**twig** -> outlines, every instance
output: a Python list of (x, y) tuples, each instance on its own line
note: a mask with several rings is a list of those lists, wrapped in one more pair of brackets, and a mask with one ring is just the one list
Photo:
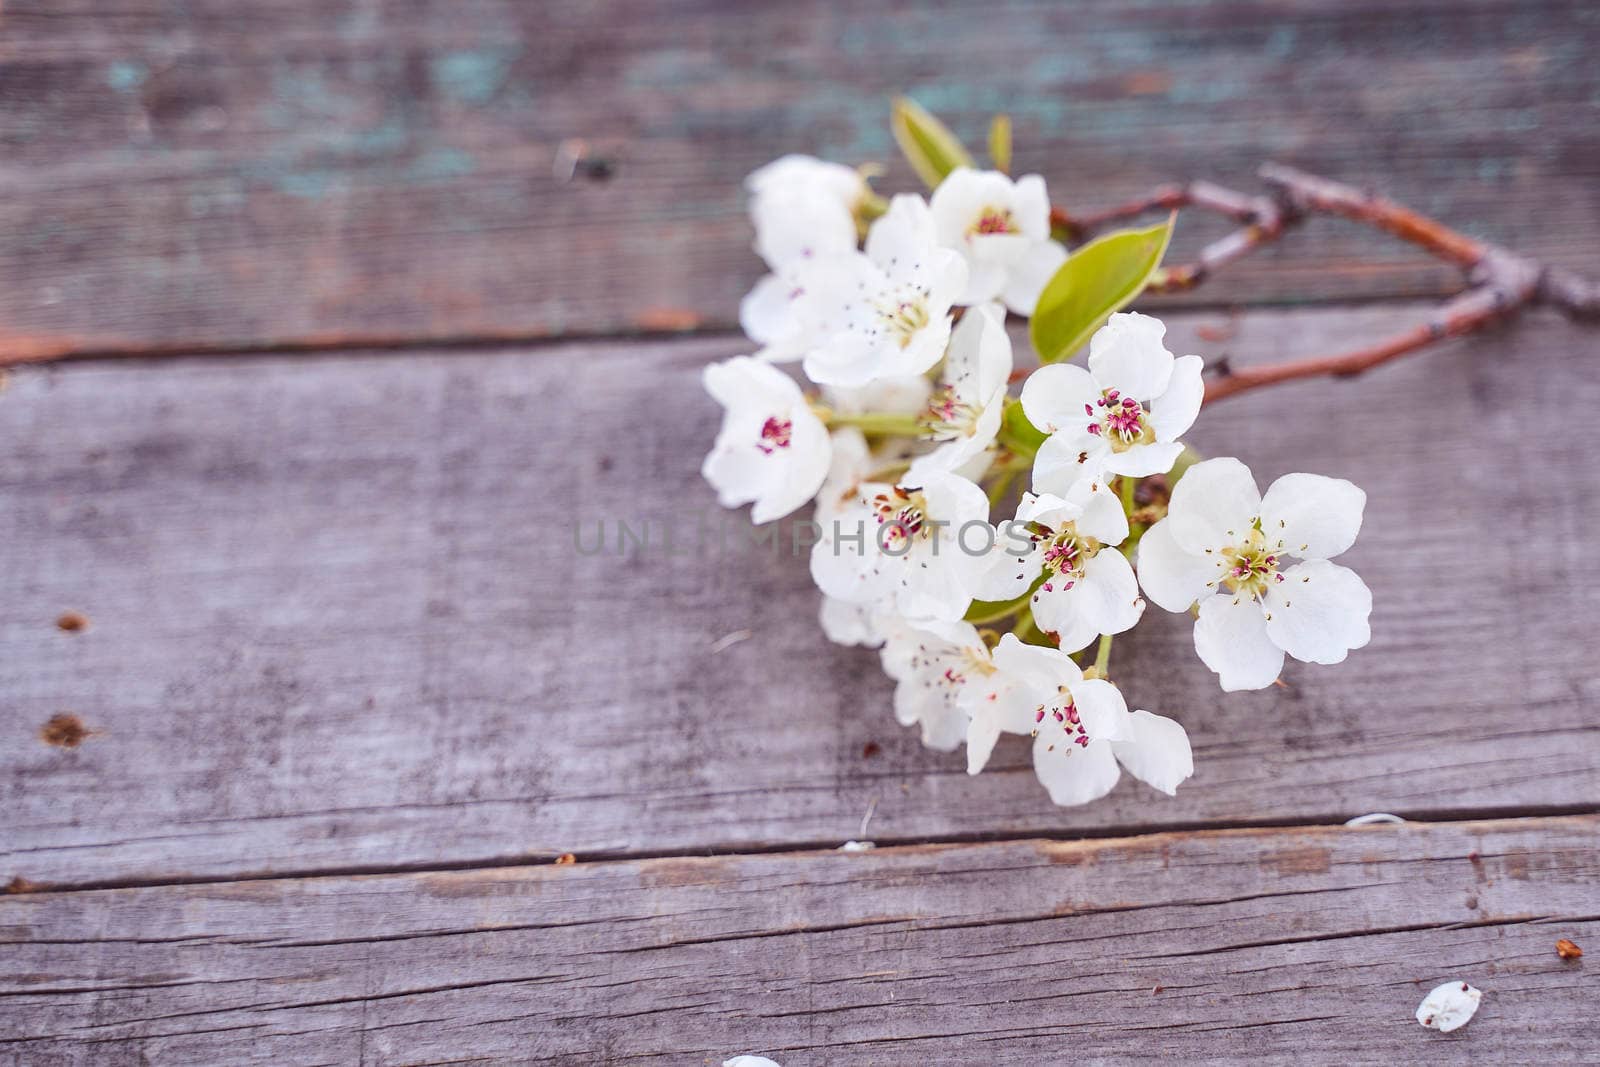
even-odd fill
[(1466, 272), (1469, 288), (1441, 305), (1422, 324), (1378, 343), (1344, 353), (1243, 369), (1224, 364), (1207, 386), (1205, 400), (1211, 401), (1266, 385), (1305, 377), (1355, 374), (1447, 338), (1467, 334), (1537, 303), (1551, 306), (1576, 319), (1600, 318), (1600, 286), (1564, 269), (1546, 267), (1499, 246), (1473, 239), (1383, 196), (1281, 165), (1267, 162), (1259, 172), (1271, 195), (1253, 197), (1207, 182), (1160, 187), (1150, 194), (1099, 213), (1074, 218), (1061, 211), (1052, 211), (1052, 224), (1077, 241), (1088, 237), (1103, 226), (1152, 212), (1194, 207), (1243, 222), (1243, 227), (1204, 247), (1196, 261), (1162, 269), (1146, 288), (1166, 293), (1195, 287), (1217, 270), (1274, 241), (1311, 214), (1331, 214), (1372, 226), (1417, 246)]

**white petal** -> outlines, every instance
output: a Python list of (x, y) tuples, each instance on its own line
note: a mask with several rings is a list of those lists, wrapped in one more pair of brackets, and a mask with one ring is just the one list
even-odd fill
[(1102, 634), (1118, 634), (1132, 628), (1140, 619), (1145, 607), (1132, 566), (1121, 552), (1104, 548), (1084, 565), (1084, 579), (1080, 583), (1083, 598), (1082, 611), (1085, 618)]
[(1102, 437), (1081, 431), (1068, 430), (1049, 436), (1036, 453), (1032, 476), (1034, 490), (1065, 497), (1082, 481), (1099, 479), (1103, 475), (1105, 462), (1112, 452)]
[(851, 603), (824, 595), (819, 610), (819, 619), (825, 635), (832, 642), (847, 646), (877, 647), (884, 642), (884, 636), (874, 622), (874, 612), (865, 605)]
[(1169, 472), (1182, 452), (1182, 444), (1175, 442), (1156, 442), (1134, 445), (1122, 453), (1112, 453), (1105, 458), (1104, 465), (1105, 472), (1139, 478)]
[(1340, 565), (1322, 560), (1310, 560), (1282, 571), (1283, 581), (1271, 586), (1263, 600), (1267, 611), (1266, 633), (1277, 646), (1301, 661), (1325, 664), (1342, 663), (1349, 650), (1364, 647), (1370, 639), (1371, 592), (1356, 573)]
[(1050, 209), (1046, 184), (1042, 176), (1035, 174), (1020, 176), (1015, 182), (1012, 205), (1014, 219), (1024, 235), (1037, 242), (1042, 242), (1048, 238), (1050, 231), (1049, 213)]
[(1120, 498), (1103, 480), (1082, 480), (1068, 491), (1066, 500), (1081, 506), (1081, 513), (1075, 520), (1078, 530), (1108, 546), (1118, 545), (1128, 536), (1129, 528)]
[(752, 521), (761, 524), (788, 515), (812, 499), (819, 491), (828, 473), (831, 459), (831, 440), (825, 427), (807, 407), (802, 405), (788, 412), (792, 423), (790, 446), (776, 450), (768, 459), (773, 461), (768, 483), (752, 509)]
[(1207, 667), (1217, 674), (1223, 691), (1255, 690), (1270, 686), (1282, 671), (1283, 651), (1267, 637), (1266, 623), (1262, 608), (1251, 599), (1224, 595), (1215, 595), (1202, 601), (1194, 633), (1196, 651)]
[(984, 769), (1001, 732), (997, 725), (992, 719), (973, 717), (969, 722), (966, 739), (967, 774), (976, 776)]
[(1070, 688), (1082, 679), (1082, 672), (1067, 654), (1058, 649), (1025, 644), (1012, 633), (1003, 635), (991, 658), (995, 666), (1022, 684), (1053, 693), (1059, 685), (1066, 685)]
[(1102, 679), (1086, 679), (1074, 683), (1069, 687), (1072, 700), (1078, 711), (1085, 731), (1095, 741), (1115, 741), (1126, 737), (1128, 712), (1125, 700), (1117, 687)]
[(1101, 398), (1102, 389), (1090, 372), (1075, 364), (1057, 363), (1041, 367), (1032, 373), (1024, 383), (1020, 396), (1024, 412), (1034, 426), (1048, 435), (1067, 428), (1082, 429), (1095, 419), (1091, 415), (1095, 402)]
[(1445, 1033), (1451, 1032), (1467, 1024), (1478, 1009), (1482, 996), (1482, 992), (1464, 981), (1455, 980), (1438, 985), (1423, 999), (1416, 1012), (1417, 1021), (1424, 1026)]
[(744, 406), (773, 408), (788, 406), (802, 401), (803, 397), (797, 384), (783, 372), (765, 363), (746, 356), (739, 356), (704, 367), (702, 374), (703, 383), (709, 394), (726, 409), (734, 410)]
[(1122, 766), (1141, 781), (1169, 795), (1173, 795), (1178, 785), (1193, 774), (1192, 750), (1184, 727), (1172, 719), (1138, 709), (1124, 723), (1124, 739), (1112, 742), (1112, 748)]
[[(813, 580), (824, 594), (852, 603), (867, 604), (885, 596), (885, 577), (874, 565), (876, 548), (873, 538), (877, 525), (870, 509), (858, 502), (844, 508), (833, 518), (822, 523), (822, 538), (812, 549), (809, 566)], [(873, 493), (884, 486), (870, 482), (862, 491)]]
[(1153, 400), (1150, 413), (1150, 421), (1159, 441), (1168, 442), (1175, 441), (1192, 426), (1202, 405), (1205, 390), (1202, 375), (1204, 361), (1197, 355), (1187, 355), (1176, 359), (1167, 390)]
[(864, 250), (868, 258), (882, 270), (888, 272), (892, 263), (897, 266), (902, 261), (910, 262), (921, 257), (937, 244), (933, 220), (927, 203), (915, 194), (899, 194), (893, 197), (886, 213), (871, 225)]
[[(1009, 203), (1009, 184), (1002, 175), (987, 174), (963, 167), (951, 171), (932, 193), (929, 205), (940, 243), (948, 247), (957, 248), (964, 245), (968, 230), (977, 220), (985, 206), (995, 201), (997, 188)], [(995, 177), (1000, 177), (1000, 185), (996, 185)]]
[(1019, 315), (1030, 317), (1035, 313), (1040, 293), (1068, 259), (1066, 250), (1054, 241), (1044, 240), (1032, 245), (1018, 262), (1012, 265), (1001, 293), (1001, 298), (1010, 310)]
[[(1048, 592), (1042, 586), (1033, 599), (1034, 616), (1043, 631), (1062, 634), (1061, 647), (1069, 652), (1083, 647), (1096, 635), (1122, 633), (1136, 624), (1141, 616), (1144, 606), (1132, 568), (1119, 551), (1105, 548), (1086, 563), (1083, 576), (1068, 590), (1059, 577), (1045, 584), (1054, 587)], [(1066, 639), (1069, 632), (1074, 636), (1071, 642)]]
[(856, 248), (856, 226), (852, 210), (848, 204), (811, 190), (785, 190), (760, 197), (752, 204), (752, 215), (756, 230), (755, 250), (774, 271), (781, 270), (796, 260), (836, 254)]
[(1137, 313), (1117, 313), (1091, 337), (1088, 367), (1097, 382), (1107, 389), (1116, 389), (1141, 401), (1148, 401), (1166, 392), (1173, 371), (1174, 357), (1162, 344), (1166, 327), (1160, 320)]
[(1260, 497), (1250, 470), (1236, 458), (1224, 457), (1202, 461), (1190, 467), (1173, 491), (1169, 506), (1171, 534), (1180, 547), (1194, 555), (1236, 544), (1245, 536), (1259, 511)]
[(966, 737), (969, 719), (956, 701), (953, 693), (948, 693), (943, 687), (927, 688), (922, 680), (909, 678), (897, 684), (894, 696), (896, 719), (904, 725), (919, 725), (922, 743), (927, 747), (942, 751), (952, 751), (962, 743)]
[(723, 1061), (722, 1067), (781, 1067), (775, 1061), (760, 1056), (745, 1054)]
[(1012, 346), (1004, 327), (1004, 310), (997, 305), (971, 307), (953, 330), (942, 373), (944, 383), (954, 388), (959, 396), (970, 403), (987, 399), (998, 388), (1005, 388), (1013, 366)]
[[(763, 277), (741, 301), (739, 312), (740, 326), (750, 339), (767, 347), (782, 346), (798, 337), (801, 332), (796, 312), (797, 295), (794, 283), (773, 273)], [(802, 353), (791, 349), (784, 354), (797, 356)]]
[(1095, 800), (1109, 793), (1121, 775), (1110, 742), (1093, 740), (1086, 746), (1061, 742), (1059, 732), (1040, 732), (1034, 743), (1034, 764), (1037, 777), (1048, 791), (1052, 801), (1059, 806), (1077, 805)]
[(1195, 602), (1208, 594), (1207, 583), (1213, 580), (1219, 569), (1214, 556), (1194, 555), (1183, 550), (1171, 536), (1170, 520), (1164, 518), (1148, 529), (1138, 542), (1137, 569), (1139, 582), (1146, 596), (1166, 610), (1176, 612), (1186, 611)]
[(1362, 524), (1366, 493), (1347, 480), (1296, 472), (1279, 478), (1268, 489), (1262, 500), (1260, 510), (1263, 531), (1269, 539), (1282, 539), (1285, 552), (1303, 559), (1330, 559), (1344, 552), (1354, 543)]
[[(1022, 596), (1037, 578), (1041, 568), (1041, 554), (1028, 536), (1021, 521), (1005, 520), (995, 526), (995, 541), (982, 567), (977, 571), (970, 591), (976, 599), (991, 602), (1003, 602)], [(975, 534), (971, 541), (976, 546)]]

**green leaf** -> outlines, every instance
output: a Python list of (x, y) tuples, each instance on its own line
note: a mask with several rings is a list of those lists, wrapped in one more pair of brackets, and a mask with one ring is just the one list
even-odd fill
[(893, 100), (891, 122), (893, 135), (911, 166), (930, 189), (937, 187), (948, 173), (956, 168), (974, 166), (971, 156), (946, 126), (915, 102), (904, 96)]
[(1030, 338), (1043, 364), (1065, 360), (1085, 344), (1103, 322), (1138, 296), (1156, 271), (1170, 239), (1176, 214), (1163, 223), (1145, 230), (1128, 230), (1109, 233), (1074, 251), (1042, 291), (1030, 327)]
[(1005, 173), (1010, 171), (1012, 155), (1012, 124), (1008, 115), (1002, 114), (993, 117), (989, 130), (988, 147), (990, 157), (995, 169)]

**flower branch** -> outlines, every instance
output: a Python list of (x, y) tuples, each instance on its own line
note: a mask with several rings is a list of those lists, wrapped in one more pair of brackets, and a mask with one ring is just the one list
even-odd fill
[(1239, 370), (1226, 366), (1208, 382), (1205, 399), (1212, 401), (1263, 386), (1306, 377), (1353, 375), (1448, 338), (1460, 336), (1516, 314), (1529, 305), (1548, 305), (1576, 319), (1600, 318), (1600, 286), (1564, 269), (1547, 267), (1495, 244), (1476, 240), (1384, 196), (1279, 164), (1267, 163), (1258, 170), (1271, 195), (1253, 197), (1209, 182), (1167, 186), (1099, 213), (1075, 217), (1057, 208), (1051, 222), (1071, 240), (1084, 240), (1105, 226), (1152, 213), (1191, 208), (1209, 211), (1245, 224), (1203, 248), (1195, 262), (1162, 268), (1146, 288), (1153, 292), (1173, 292), (1194, 288), (1217, 270), (1276, 240), (1314, 214), (1331, 215), (1372, 226), (1414, 245), (1465, 272), (1468, 289), (1441, 305), (1425, 322), (1385, 340), (1342, 353)]

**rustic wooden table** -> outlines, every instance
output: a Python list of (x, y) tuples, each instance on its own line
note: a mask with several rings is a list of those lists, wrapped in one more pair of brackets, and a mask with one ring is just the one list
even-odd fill
[[(1471, 233), (1594, 275), (1600, 267), (1600, 7), (1476, 0), (954, 4), (935, 14), (907, 4), (528, 3), (505, 0), (7, 0), (0, 15), (0, 360), (14, 364), (0, 402), (0, 941), (0, 1064), (714, 1063), (743, 1050), (802, 1065), (1093, 1061), (1162, 1055), (1192, 1061), (1595, 1062), (1600, 1033), (1585, 964), (1557, 958), (1557, 937), (1600, 946), (1600, 747), (1595, 709), (1600, 466), (1588, 430), (1600, 403), (1600, 337), (1547, 312), (1343, 382), (1307, 381), (1224, 401), (1196, 436), (1201, 451), (1242, 455), (1266, 478), (1302, 467), (1356, 480), (1371, 494), (1353, 562), (1377, 593), (1372, 644), (1339, 670), (1291, 665), (1284, 688), (1224, 698), (1171, 618), (1116, 646), (1132, 701), (1179, 717), (1194, 740), (1198, 773), (1172, 800), (1128, 784), (1088, 809), (1049, 806), (1020, 744), (1004, 745), (979, 779), (894, 724), (874, 654), (826, 644), (804, 565), (752, 549), (712, 557), (574, 550), (575, 520), (679, 520), (714, 504), (696, 472), (717, 418), (697, 370), (744, 347), (730, 321), (756, 270), (737, 182), (786, 149), (887, 161), (886, 96), (907, 89), (975, 140), (995, 110), (1015, 116), (1019, 167), (1044, 171), (1064, 202), (1098, 208), (1175, 177), (1243, 184), (1270, 157), (1385, 190)], [(1325, 351), (1405, 325), (1460, 280), (1405, 246), (1331, 219), (1185, 297), (1145, 302), (1170, 318), (1175, 349), (1250, 362)], [(1449, 1037), (1418, 1028), (1410, 1013), (1433, 984), (1459, 976), (1486, 990), (1474, 1024)], [(556, 181), (557, 144), (571, 137), (605, 163)], [(839, 853), (869, 810), (876, 852)], [(1342, 827), (1350, 815), (1401, 812), (1405, 826)], [(1214, 234), (1185, 220), (1183, 249)]]

